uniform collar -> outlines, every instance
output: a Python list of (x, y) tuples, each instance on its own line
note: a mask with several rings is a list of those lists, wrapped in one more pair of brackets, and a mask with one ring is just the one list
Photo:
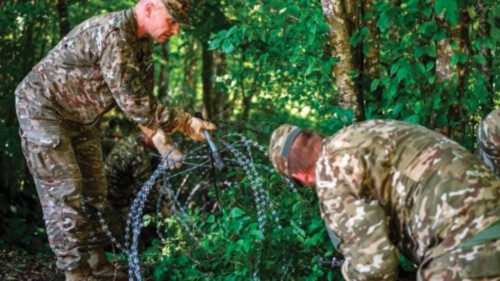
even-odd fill
[(148, 38), (138, 38), (137, 35), (137, 25), (136, 16), (135, 12), (133, 8), (132, 8), (125, 10), (125, 21), (124, 26), (129, 38), (130, 42), (132, 43), (141, 45), (142, 44), (150, 44), (152, 43), (152, 39)]
[(135, 35), (136, 35), (137, 28), (136, 17), (135, 12), (133, 8), (132, 8), (125, 10), (125, 27), (127, 31)]

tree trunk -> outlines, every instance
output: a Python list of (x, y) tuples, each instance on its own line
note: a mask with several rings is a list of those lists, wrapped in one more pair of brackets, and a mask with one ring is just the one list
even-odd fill
[(199, 58), (197, 52), (199, 47), (198, 41), (191, 37), (191, 41), (186, 46), (184, 67), (184, 77), (183, 82), (181, 87), (183, 96), (182, 98), (183, 102), (183, 108), (189, 112), (193, 112), (197, 110), (196, 107), (196, 63)]
[(204, 116), (209, 120), (212, 120), (214, 116), (213, 103), (214, 105), (213, 96), (213, 92), (212, 94), (213, 87), (212, 83), (214, 63), (213, 55), (213, 51), (207, 50), (207, 46), (203, 46), (202, 55), (202, 74), (203, 92), (203, 96), (202, 94)]
[(157, 82), (157, 86), (159, 90), (158, 95), (161, 100), (161, 97), (168, 97), (169, 83), (168, 67), (169, 61), (169, 45), (166, 41), (165, 43), (161, 45), (161, 50), (162, 58), (164, 58), (165, 62), (160, 63), (159, 75), (158, 78)]
[(23, 58), (22, 59), (23, 63), (22, 66), (22, 74), (23, 76), (27, 74), (31, 69), (33, 67), (34, 61), (34, 55), (35, 55), (33, 51), (35, 49), (34, 46), (33, 42), (34, 28), (34, 22), (30, 21), (29, 20), (26, 26), (26, 30), (23, 32), (22, 41), (24, 42), (21, 47), (23, 50), (21, 53)]
[(378, 56), (379, 50), (377, 42), (378, 34), (376, 23), (375, 13), (373, 13), (373, 7), (376, 0), (364, 0), (363, 5), (363, 11), (364, 25), (368, 28), (369, 32), (368, 40), (365, 40), (364, 44), (368, 44), (368, 51), (364, 59), (364, 73), (370, 77), (367, 81), (378, 77), (378, 72), (377, 68), (378, 64)]
[(357, 121), (362, 115), (362, 108), (358, 99), (359, 91), (354, 82), (353, 78), (349, 75), (354, 69), (353, 51), (349, 41), (349, 28), (346, 18), (346, 11), (343, 0), (321, 0), (323, 11), (326, 21), (330, 24), (329, 37), (329, 51), (331, 56), (335, 56), (340, 59), (332, 68), (332, 75), (335, 79), (335, 83), (338, 89), (339, 105), (345, 109), (352, 108), (355, 114)]
[[(493, 78), (494, 76), (491, 71), (493, 63), (493, 59), (492, 52), (489, 48), (483, 47), (478, 52), (485, 57), (487, 63), (481, 64), (481, 71), (484, 78), (486, 87), (488, 90), (488, 99), (487, 106), (483, 107), (482, 110), (483, 115), (485, 116), (494, 109), (494, 99)], [(487, 21), (488, 10), (484, 6), (483, 0), (478, 0), (476, 3), (476, 9), (478, 12), (479, 17), (478, 18), (479, 23), (478, 38), (485, 38), (492, 35), (490, 33), (491, 29)]]
[[(448, 111), (448, 120), (461, 120), (461, 106), (459, 101), (462, 95), (463, 89), (463, 79), (464, 69), (458, 64), (452, 65), (451, 61), (453, 56), (462, 53), (468, 52), (463, 39), (465, 29), (463, 27), (464, 23), (462, 18), (455, 27), (451, 27), (448, 23), (441, 20), (438, 21), (439, 25), (447, 29), (450, 35), (450, 36), (437, 42), (436, 73), (437, 82), (446, 82), (445, 87), (448, 91), (446, 97), (452, 100), (447, 103), (451, 105)], [(461, 130), (458, 127), (453, 130), (450, 126), (446, 126), (442, 129), (442, 133), (453, 139), (456, 139)], [(452, 50), (452, 42), (458, 46), (458, 50)], [(455, 94), (457, 96), (451, 96)]]
[(220, 52), (214, 53), (215, 75), (216, 82), (213, 89), (214, 111), (215, 118), (223, 120), (228, 120), (229, 116), (228, 112), (225, 110), (228, 105), (228, 96), (226, 92), (217, 87), (217, 78), (222, 79), (227, 72), (226, 65), (226, 58), (224, 54)]
[(69, 20), (68, 15), (67, 5), (68, 0), (58, 0), (57, 2), (57, 6), (56, 6), (59, 19), (59, 32), (60, 38), (63, 38), (70, 30)]
[[(249, 117), (251, 108), (251, 103), (253, 96), (257, 83), (257, 78), (259, 73), (259, 69), (257, 69), (254, 74), (253, 80), (251, 85), (248, 90), (245, 86), (245, 79), (243, 78), (241, 82), (242, 98), (242, 109), (243, 107), (242, 115), (242, 119), (243, 121), (247, 121)], [(243, 58), (242, 62), (246, 61)]]

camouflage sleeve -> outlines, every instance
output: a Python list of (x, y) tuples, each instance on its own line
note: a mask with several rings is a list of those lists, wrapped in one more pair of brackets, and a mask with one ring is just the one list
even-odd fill
[[(175, 110), (171, 110), (160, 104), (156, 98), (152, 95), (151, 86), (148, 90), (146, 74), (137, 60), (135, 51), (132, 47), (122, 36), (119, 31), (114, 31), (109, 34), (105, 41), (106, 45), (101, 56), (100, 63), (102, 74), (118, 106), (135, 122), (155, 130), (159, 128), (175, 128), (179, 120), (180, 111)], [(149, 78), (152, 79), (152, 71)]]
[(137, 190), (148, 180), (151, 174), (152, 170), (151, 163), (146, 151), (137, 151), (137, 156), (134, 160), (133, 164), (134, 167), (132, 171), (133, 171), (133, 177), (135, 182), (134, 186), (135, 185)]
[(478, 150), (476, 154), (482, 162), (492, 170), (498, 176), (500, 176), (500, 109), (497, 109), (492, 112), (478, 125), (477, 132)]
[(105, 172), (108, 185), (108, 200), (112, 206), (120, 208), (128, 206), (130, 202), (130, 198), (133, 196), (134, 192), (131, 188), (133, 179), (127, 176), (130, 172), (130, 161), (133, 160), (129, 154), (127, 147), (118, 142), (106, 159), (105, 164)]
[(154, 66), (152, 58), (152, 48), (150, 44), (146, 44), (148, 45), (143, 48), (143, 58), (141, 61), (141, 72), (144, 73), (145, 81), (145, 88), (148, 93), (152, 93), (154, 89)]
[(322, 214), (328, 227), (340, 240), (338, 250), (345, 255), (345, 262), (342, 270), (345, 280), (393, 280), (397, 279), (398, 251), (389, 238), (388, 220), (383, 208), (379, 204), (377, 199), (367, 192), (366, 185), (369, 184), (366, 165), (360, 152), (356, 149), (347, 149), (330, 153), (324, 153), (318, 163), (317, 192), (320, 200)]

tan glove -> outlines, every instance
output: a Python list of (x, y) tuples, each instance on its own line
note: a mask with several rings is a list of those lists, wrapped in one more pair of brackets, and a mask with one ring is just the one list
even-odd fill
[(182, 152), (176, 148), (174, 146), (170, 138), (163, 130), (159, 129), (155, 131), (139, 124), (139, 128), (150, 138), (158, 152), (163, 156), (166, 156), (166, 168), (172, 169), (181, 167), (184, 156)]
[(176, 124), (172, 131), (173, 132), (178, 131), (190, 138), (196, 141), (205, 141), (205, 136), (204, 138), (203, 130), (213, 131), (217, 127), (212, 123), (205, 121), (198, 118), (194, 117), (187, 113), (179, 111), (176, 111)]

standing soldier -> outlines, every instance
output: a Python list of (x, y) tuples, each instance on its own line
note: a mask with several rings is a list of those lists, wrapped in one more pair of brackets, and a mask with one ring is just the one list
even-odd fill
[(500, 177), (500, 107), (491, 112), (479, 125), (477, 129), (477, 134), (478, 148), (476, 153), (480, 160), (484, 162), (496, 175)]
[(500, 277), (500, 210), (499, 206), (500, 180), (463, 147), (441, 135), (423, 127), (398, 121), (373, 120), (356, 124), (343, 129), (329, 138), (289, 125), (283, 125), (273, 132), (269, 148), (272, 162), (276, 169), (299, 183), (315, 188), (321, 204), (321, 212), (335, 246), (346, 258), (341, 271), (346, 280), (396, 280), (399, 253), (403, 254), (419, 265), (418, 280), (482, 280)]
[(187, 6), (175, 0), (140, 0), (133, 8), (94, 17), (78, 25), (55, 46), (42, 61), (38, 63), (16, 89), (16, 112), (18, 117), (23, 151), (36, 184), (50, 245), (57, 257), (57, 267), (65, 272), (67, 280), (126, 280), (126, 274), (117, 271), (107, 262), (94, 262), (104, 260), (102, 248), (105, 240), (103, 233), (97, 222), (84, 215), (82, 197), (93, 207), (99, 206), (106, 199), (107, 188), (101, 151), (101, 141), (96, 127), (102, 115), (116, 105), (132, 120), (150, 132), (154, 138), (178, 131), (197, 141), (204, 140), (202, 129), (214, 130), (215, 126), (177, 110), (166, 108), (152, 95), (153, 76), (152, 65), (152, 41), (162, 43), (179, 31), (179, 20), (186, 15)]

